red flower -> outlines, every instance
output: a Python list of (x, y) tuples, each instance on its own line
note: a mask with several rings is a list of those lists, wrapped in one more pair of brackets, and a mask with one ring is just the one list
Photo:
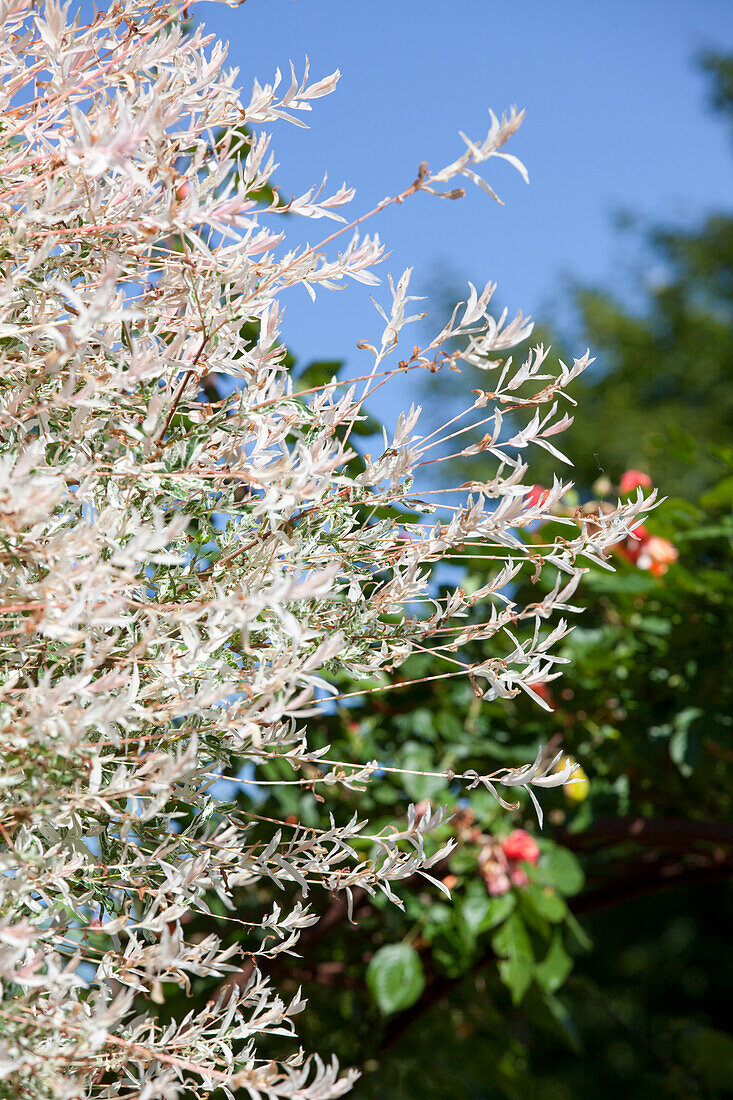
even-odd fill
[(652, 487), (652, 481), (649, 476), (641, 471), (634, 469), (629, 469), (622, 474), (620, 481), (620, 492), (623, 494), (628, 494), (634, 491), (638, 487), (648, 489)]
[(631, 537), (618, 545), (621, 553), (629, 560), (635, 564), (639, 556), (645, 543), (649, 537), (649, 533), (644, 525), (640, 524), (632, 529)]
[(529, 684), (528, 687), (550, 707), (554, 707), (554, 699), (548, 685), (542, 681)]
[(530, 507), (541, 506), (549, 495), (550, 491), (541, 485), (535, 483), (525, 499), (525, 503)]
[(539, 849), (535, 840), (524, 830), (515, 830), (501, 842), (504, 853), (509, 860), (518, 861), (522, 860), (535, 865), (539, 858)]

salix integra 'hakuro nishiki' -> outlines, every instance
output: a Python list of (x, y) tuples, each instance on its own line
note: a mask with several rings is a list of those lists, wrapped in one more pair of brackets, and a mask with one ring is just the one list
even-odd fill
[[(382, 334), (359, 334), (368, 365), (359, 378), (297, 393), (279, 332), (284, 302), (296, 286), (314, 295), (354, 281), (375, 285), (383, 245), (339, 213), (355, 193), (316, 187), (286, 203), (269, 187), (274, 164), (268, 125), (299, 122), (339, 76), (255, 84), (250, 102), (242, 101), (222, 45), (199, 29), (184, 32), (180, 9), (152, 0), (123, 0), (85, 25), (64, 4), (4, 0), (2, 10), (0, 121), (0, 510), (1, 720), (0, 917), (0, 1079), (25, 1097), (172, 1097), (213, 1091), (316, 1100), (345, 1093), (355, 1077), (298, 1050), (275, 1062), (259, 1053), (262, 1036), (292, 1036), (300, 999), (285, 1003), (256, 968), (246, 988), (227, 983), (204, 1011), (164, 1028), (144, 1007), (164, 1000), (164, 982), (187, 986), (195, 976), (226, 978), (248, 953), (260, 959), (297, 950), (298, 934), (314, 920), (307, 898), (314, 889), (382, 891), (399, 902), (392, 886), (438, 861), (423, 842), (442, 814), (409, 812), (407, 826), (375, 833), (370, 859), (355, 841), (370, 831), (359, 819), (321, 831), (273, 827), (268, 838), (252, 835), (248, 813), (215, 800), (210, 786), (245, 760), (253, 778), (276, 757), (290, 765), (294, 782), (327, 796), (331, 786), (361, 787), (390, 761), (336, 760), (309, 745), (307, 720), (339, 671), (377, 679), (420, 648), (434, 652), (437, 676), (469, 674), (478, 696), (507, 697), (558, 674), (556, 650), (584, 560), (601, 562), (652, 501), (639, 498), (595, 519), (568, 520), (569, 537), (530, 551), (515, 533), (550, 512), (568, 485), (559, 481), (534, 505), (524, 456), (535, 445), (561, 458), (555, 436), (571, 422), (559, 405), (589, 357), (550, 368), (541, 347), (515, 365), (503, 353), (530, 337), (531, 323), (489, 313), (493, 286), (474, 290), (433, 340), (399, 360), (400, 332), (414, 320), (409, 270), (379, 294)], [(370, 394), (393, 373), (456, 366), (462, 359), (487, 370), (488, 385), (445, 430), (421, 439), (418, 408), (405, 412), (392, 435), (360, 457), (350, 438)], [(514, 108), (441, 172), (422, 165), (415, 180), (371, 214), (421, 191), (457, 199), (466, 180), (493, 192), (478, 171), (495, 157), (525, 169), (502, 149), (523, 118)], [(271, 881), (274, 904), (234, 949), (186, 937), (186, 916), (217, 898), (231, 912), (236, 890)], [(417, 521), (419, 474), (447, 438), (494, 470), (428, 510), (446, 518)], [(436, 597), (431, 566), (473, 540), (495, 549), (496, 573), (480, 592)], [(540, 759), (524, 769), (453, 777), (495, 791), (567, 781)], [(559, 574), (548, 597), (529, 607), (515, 606), (506, 586), (526, 564)], [(337, 229), (314, 247), (289, 247), (285, 214), (338, 222)], [(503, 653), (469, 668), (460, 660), (462, 638), (507, 639)], [(297, 883), (302, 900), (282, 909), (275, 886)], [(216, 375), (239, 381), (218, 399), (207, 384)], [(481, 443), (463, 446), (463, 427), (485, 425)]]

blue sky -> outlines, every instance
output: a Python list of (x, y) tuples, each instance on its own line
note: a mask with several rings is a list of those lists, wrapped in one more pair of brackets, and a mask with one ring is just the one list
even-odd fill
[[(729, 135), (705, 105), (707, 85), (692, 63), (696, 53), (705, 48), (733, 51), (733, 4), (728, 0), (616, 0), (612, 2), (508, 0), (369, 0), (251, 0), (236, 10), (207, 2), (196, 7), (197, 17), (230, 44), (230, 58), (247, 93), (255, 74), (264, 82), (292, 58), (299, 72), (307, 52), (313, 79), (340, 67), (343, 77), (334, 95), (315, 102), (306, 131), (281, 123), (274, 128), (278, 183), (284, 194), (300, 193), (328, 171), (330, 183), (356, 185), (355, 214), (411, 182), (421, 159), (438, 168), (463, 151), (457, 130), (482, 138), (488, 126), (488, 107), (498, 111), (514, 103), (527, 110), (527, 119), (510, 147), (530, 169), (529, 189), (507, 164), (490, 165), (487, 177), (507, 204), (500, 208), (477, 190), (459, 202), (445, 202), (423, 195), (385, 213), (372, 224), (393, 253), (380, 274), (414, 267), (413, 292), (424, 293), (440, 283), (448, 288), (496, 280), (501, 302), (539, 317), (562, 316), (566, 277), (624, 287), (638, 251), (613, 229), (613, 213), (625, 208), (648, 220), (692, 223), (706, 212), (731, 202), (733, 175)], [(357, 362), (356, 342), (381, 331), (367, 288), (352, 286), (336, 294), (322, 293), (314, 307), (299, 287), (286, 302), (285, 336), (298, 358), (344, 358), (353, 367)], [(303, 222), (303, 239), (319, 240), (326, 222)]]

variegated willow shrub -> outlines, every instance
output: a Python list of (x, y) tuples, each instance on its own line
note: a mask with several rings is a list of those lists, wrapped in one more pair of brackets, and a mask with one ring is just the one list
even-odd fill
[[(211, 789), (219, 776), (255, 779), (274, 758), (288, 762), (293, 782), (320, 791), (375, 782), (388, 761), (334, 760), (308, 740), (308, 718), (340, 672), (373, 684), (417, 650), (434, 653), (436, 676), (468, 674), (480, 698), (508, 697), (559, 674), (555, 652), (585, 559), (601, 563), (652, 500), (641, 495), (603, 516), (567, 518), (568, 538), (529, 546), (514, 533), (552, 510), (568, 486), (558, 479), (543, 501), (533, 503), (525, 455), (535, 446), (561, 457), (550, 440), (572, 422), (559, 405), (589, 357), (551, 367), (542, 346), (513, 363), (505, 351), (530, 337), (531, 323), (488, 313), (493, 286), (475, 292), (428, 343), (400, 359), (399, 337), (411, 320), (408, 270), (382, 296), (380, 334), (363, 340), (362, 377), (297, 393), (279, 334), (283, 304), (296, 288), (313, 294), (351, 282), (374, 284), (384, 248), (339, 214), (355, 192), (313, 189), (285, 204), (271, 189), (271, 123), (297, 121), (339, 78), (260, 85), (242, 102), (222, 44), (182, 24), (181, 10), (156, 0), (121, 0), (86, 25), (63, 4), (4, 0), (2, 10), (0, 126), (0, 432), (1, 686), (0, 1077), (4, 1096), (37, 1098), (227, 1096), (323, 1098), (344, 1094), (355, 1077), (298, 1050), (293, 1021), (303, 1002), (284, 1003), (257, 968), (247, 984), (225, 983), (243, 959), (296, 951), (311, 891), (382, 891), (395, 901), (394, 884), (430, 867), (445, 853), (424, 839), (441, 821), (441, 812), (411, 813), (399, 826), (375, 831), (357, 818), (319, 831), (283, 821), (253, 839), (251, 814), (217, 800)], [(422, 439), (414, 407), (368, 456), (351, 442), (368, 395), (395, 373), (458, 366), (461, 359), (487, 370), (487, 386), (445, 430)], [(502, 148), (523, 120), (514, 108), (440, 172), (422, 165), (414, 182), (370, 213), (421, 192), (457, 198), (466, 179), (493, 193), (476, 169), (497, 157), (524, 167)], [(428, 520), (416, 480), (433, 447), (448, 439), (494, 464), (491, 476), (433, 497)], [(447, 554), (475, 542), (493, 549), (496, 572), (482, 590), (437, 599), (430, 572)], [(568, 781), (542, 755), (524, 768), (450, 776), (454, 783), (483, 784), (497, 796)], [(155, 1014), (167, 982), (185, 986), (201, 975), (222, 978), (221, 992), (201, 1012), (163, 1027)], [(186, 918), (218, 897), (243, 928), (239, 946), (223, 949), (215, 936), (186, 939)], [(557, 573), (549, 596), (525, 607), (513, 602), (511, 582), (524, 569)], [(341, 224), (314, 247), (288, 247), (286, 213)], [(272, 906), (250, 927), (231, 910), (234, 890), (271, 883)], [(461, 616), (486, 609), (469, 637), (486, 643), (486, 661), (465, 667)], [(276, 902), (281, 884), (298, 884), (301, 899), (285, 910)], [(460, 434), (478, 422), (486, 427), (481, 444), (465, 448)], [(282, 1036), (282, 1059), (262, 1053), (263, 1036)], [(235, 382), (211, 394), (213, 375)]]

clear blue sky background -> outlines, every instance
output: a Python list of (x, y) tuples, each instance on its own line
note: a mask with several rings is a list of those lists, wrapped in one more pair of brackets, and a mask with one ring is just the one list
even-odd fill
[[(507, 203), (502, 209), (473, 188), (462, 202), (445, 202), (422, 195), (380, 216), (373, 225), (393, 253), (380, 274), (414, 265), (413, 287), (417, 294), (432, 290), (439, 275), (448, 287), (496, 280), (501, 302), (539, 317), (562, 316), (566, 277), (623, 288), (636, 252), (613, 228), (612, 213), (624, 208), (651, 221), (694, 223), (706, 212), (730, 204), (733, 180), (730, 137), (706, 105), (707, 85), (693, 64), (695, 53), (708, 48), (733, 51), (733, 0), (564, 0), (503, 0), (249, 0), (238, 10), (204, 2), (194, 10), (207, 27), (230, 42), (230, 59), (247, 94), (254, 76), (269, 82), (278, 66), (287, 74), (291, 57), (300, 72), (307, 52), (313, 79), (340, 68), (343, 77), (335, 93), (315, 103), (305, 131), (281, 122), (273, 128), (279, 188), (287, 195), (302, 192), (327, 170), (334, 188), (343, 180), (357, 187), (356, 214), (411, 182), (422, 159), (437, 169), (464, 149), (456, 131), (483, 138), (490, 106), (498, 111), (515, 103), (527, 110), (527, 119), (509, 148), (528, 165), (530, 187), (505, 163), (490, 164), (487, 178)], [(354, 347), (358, 339), (372, 338), (381, 330), (366, 288), (354, 285), (338, 293), (321, 292), (315, 307), (300, 288), (286, 302), (285, 338), (298, 358), (345, 358), (350, 367), (364, 361)], [(320, 240), (330, 223), (302, 221), (303, 239)]]

